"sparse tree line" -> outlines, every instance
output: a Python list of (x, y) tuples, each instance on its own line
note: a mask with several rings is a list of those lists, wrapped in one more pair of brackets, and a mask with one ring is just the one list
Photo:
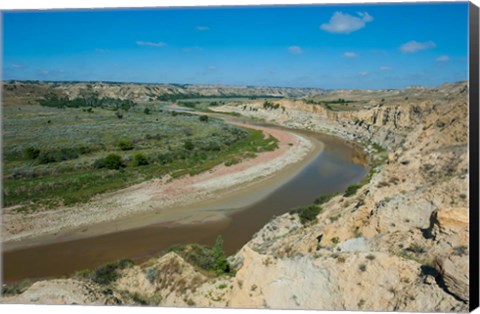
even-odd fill
[[(113, 147), (108, 149), (111, 153), (103, 157), (98, 158), (91, 164), (91, 168), (95, 170), (102, 169), (113, 169), (118, 170), (130, 166), (137, 167), (152, 164), (166, 165), (172, 163), (177, 160), (189, 160), (200, 161), (208, 159), (208, 152), (219, 152), (238, 141), (247, 137), (248, 133), (240, 129), (233, 128), (229, 128), (223, 132), (212, 137), (199, 139), (193, 139), (186, 137), (174, 146), (168, 144), (165, 151), (145, 153), (136, 151), (133, 155), (128, 155), (112, 152), (112, 149), (126, 152), (145, 148), (145, 146), (150, 147), (149, 141), (161, 141), (168, 138), (159, 134), (146, 134), (144, 138), (135, 140), (129, 139), (122, 139)], [(15, 159), (22, 158), (35, 164), (42, 165), (76, 159), (85, 155), (103, 150), (106, 148), (96, 145), (91, 146), (86, 146), (55, 148), (41, 148), (33, 146), (28, 146), (19, 154), (9, 153), (6, 157)], [(41, 170), (36, 171), (31, 166), (20, 168), (9, 176), (13, 179), (32, 178), (49, 174)], [(208, 116), (199, 116), (200, 121), (208, 121)]]
[(100, 98), (95, 96), (83, 97), (78, 97), (70, 100), (67, 96), (61, 97), (57, 95), (53, 94), (47, 94), (44, 98), (39, 100), (39, 104), (43, 106), (59, 108), (82, 108), (80, 107), (99, 108), (113, 110), (122, 110), (127, 111), (138, 105), (131, 100), (127, 99), (124, 100), (115, 98), (105, 97)]
[(336, 100), (316, 101), (312, 99), (306, 99), (305, 102), (306, 104), (321, 105), (325, 106), (327, 109), (332, 110), (334, 109), (329, 105), (333, 104), (337, 104), (346, 106), (351, 103), (354, 103), (355, 101), (343, 99), (344, 98), (340, 98)]

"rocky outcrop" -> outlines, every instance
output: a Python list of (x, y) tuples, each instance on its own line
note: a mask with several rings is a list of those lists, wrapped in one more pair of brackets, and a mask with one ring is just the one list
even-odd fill
[(461, 300), (468, 302), (469, 298), (469, 290), (468, 263), (468, 259), (463, 256), (456, 256), (452, 255), (448, 257), (440, 257), (436, 259), (435, 264), (436, 267), (442, 277), (447, 290), (456, 297)]
[(17, 296), (2, 298), (2, 303), (37, 304), (68, 304), (91, 305), (106, 305), (121, 304), (120, 296), (111, 290), (107, 294), (101, 287), (90, 282), (88, 283), (73, 279), (54, 279), (56, 280), (40, 281), (35, 283), (23, 293)]
[[(246, 106), (226, 106), (220, 110), (232, 111), (288, 126), (332, 133), (354, 141), (375, 143), (387, 149), (388, 155), (384, 163), (374, 169), (370, 181), (351, 196), (337, 196), (322, 206), (323, 210), (317, 217), (317, 222), (302, 227), (293, 215), (285, 215), (276, 219), (262, 229), (232, 260), (241, 266), (239, 274), (248, 279), (247, 269), (262, 269), (262, 273), (275, 272), (282, 279), (287, 259), (290, 278), (305, 278), (306, 287), (311, 276), (325, 294), (315, 295), (316, 304), (306, 303), (297, 296), (299, 288), (287, 284), (281, 288), (282, 306), (294, 308), (298, 302), (302, 308), (431, 311), (462, 311), (467, 309), (468, 297), (468, 215), (467, 98), (465, 82), (443, 86), (437, 89), (419, 89), (405, 101), (404, 94), (399, 94), (399, 100), (386, 104), (380, 99), (372, 99), (369, 105), (357, 110), (335, 111), (297, 101), (285, 101), (279, 102), (286, 110), (265, 109), (260, 101)], [(269, 291), (276, 283), (273, 274), (271, 279), (255, 283), (264, 291)], [(264, 295), (266, 305), (275, 306), (271, 301)], [(299, 269), (311, 269), (311, 274), (303, 272)], [(295, 260), (299, 268), (295, 271)], [(312, 263), (311, 268), (304, 263)]]

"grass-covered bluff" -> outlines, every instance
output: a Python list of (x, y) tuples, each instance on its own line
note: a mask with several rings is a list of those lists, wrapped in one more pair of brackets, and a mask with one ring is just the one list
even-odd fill
[(37, 210), (41, 208), (88, 201), (95, 194), (118, 189), (147, 180), (168, 175), (174, 178), (184, 175), (193, 175), (223, 163), (228, 166), (237, 163), (242, 159), (254, 157), (257, 152), (273, 150), (277, 147), (277, 140), (272, 137), (265, 139), (262, 132), (228, 125), (219, 120), (189, 114), (164, 111), (151, 107), (146, 114), (145, 106), (133, 106), (127, 111), (118, 112), (110, 108), (94, 107), (62, 108), (34, 105), (4, 106), (3, 148), (4, 180), (3, 196), (4, 206), (20, 205), (17, 210)]

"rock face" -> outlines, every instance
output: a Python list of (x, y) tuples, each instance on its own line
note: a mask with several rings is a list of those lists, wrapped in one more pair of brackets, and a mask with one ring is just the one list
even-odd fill
[[(371, 153), (374, 166), (367, 182), (352, 193), (338, 195), (321, 205), (322, 210), (313, 222), (302, 224), (297, 214), (285, 214), (274, 219), (260, 230), (229, 262), (237, 271), (234, 277), (210, 277), (201, 273), (177, 256), (171, 254), (127, 270), (112, 288), (115, 292), (127, 290), (132, 295), (137, 293), (148, 299), (160, 296), (154, 304), (175, 305), (288, 308), (294, 309), (456, 312), (468, 310), (468, 225), (467, 84), (463, 82), (430, 89), (411, 89), (381, 93), (357, 92), (356, 97), (369, 99), (368, 105), (348, 111), (333, 111), (321, 106), (307, 104), (303, 101), (283, 100), (275, 101), (286, 109), (264, 109), (262, 102), (227, 105), (218, 109), (278, 123), (285, 126), (331, 133), (364, 144)], [(155, 277), (150, 281), (145, 278), (153, 266), (163, 277)], [(32, 293), (36, 284), (15, 300), (21, 300)], [(354, 95), (344, 91), (338, 91), (337, 98)], [(374, 143), (388, 149), (382, 155)]]
[(118, 300), (114, 295), (109, 296), (103, 295), (101, 287), (100, 287), (91, 283), (87, 283), (72, 279), (57, 279), (55, 280), (35, 282), (30, 288), (20, 295), (15, 297), (6, 297), (2, 299), (2, 303), (40, 304), (68, 304), (91, 305), (114, 304), (118, 304)]

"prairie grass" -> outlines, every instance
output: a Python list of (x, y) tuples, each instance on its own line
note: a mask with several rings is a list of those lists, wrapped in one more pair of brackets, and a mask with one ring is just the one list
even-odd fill
[[(263, 132), (229, 125), (217, 119), (200, 120), (198, 116), (185, 113), (173, 114), (153, 107), (147, 116), (141, 109), (132, 109), (124, 113), (120, 120), (113, 111), (95, 107), (93, 112), (79, 108), (55, 108), (36, 105), (4, 106), (3, 153), (3, 177), (4, 183), (3, 196), (5, 206), (22, 205), (18, 210), (36, 210), (53, 207), (63, 204), (67, 205), (90, 200), (94, 195), (123, 188), (143, 181), (168, 175), (174, 177), (197, 174), (229, 161), (250, 158), (260, 152), (274, 150), (279, 146), (274, 137), (264, 138)], [(120, 157), (118, 167), (107, 167), (105, 163), (106, 157), (113, 154)]]

